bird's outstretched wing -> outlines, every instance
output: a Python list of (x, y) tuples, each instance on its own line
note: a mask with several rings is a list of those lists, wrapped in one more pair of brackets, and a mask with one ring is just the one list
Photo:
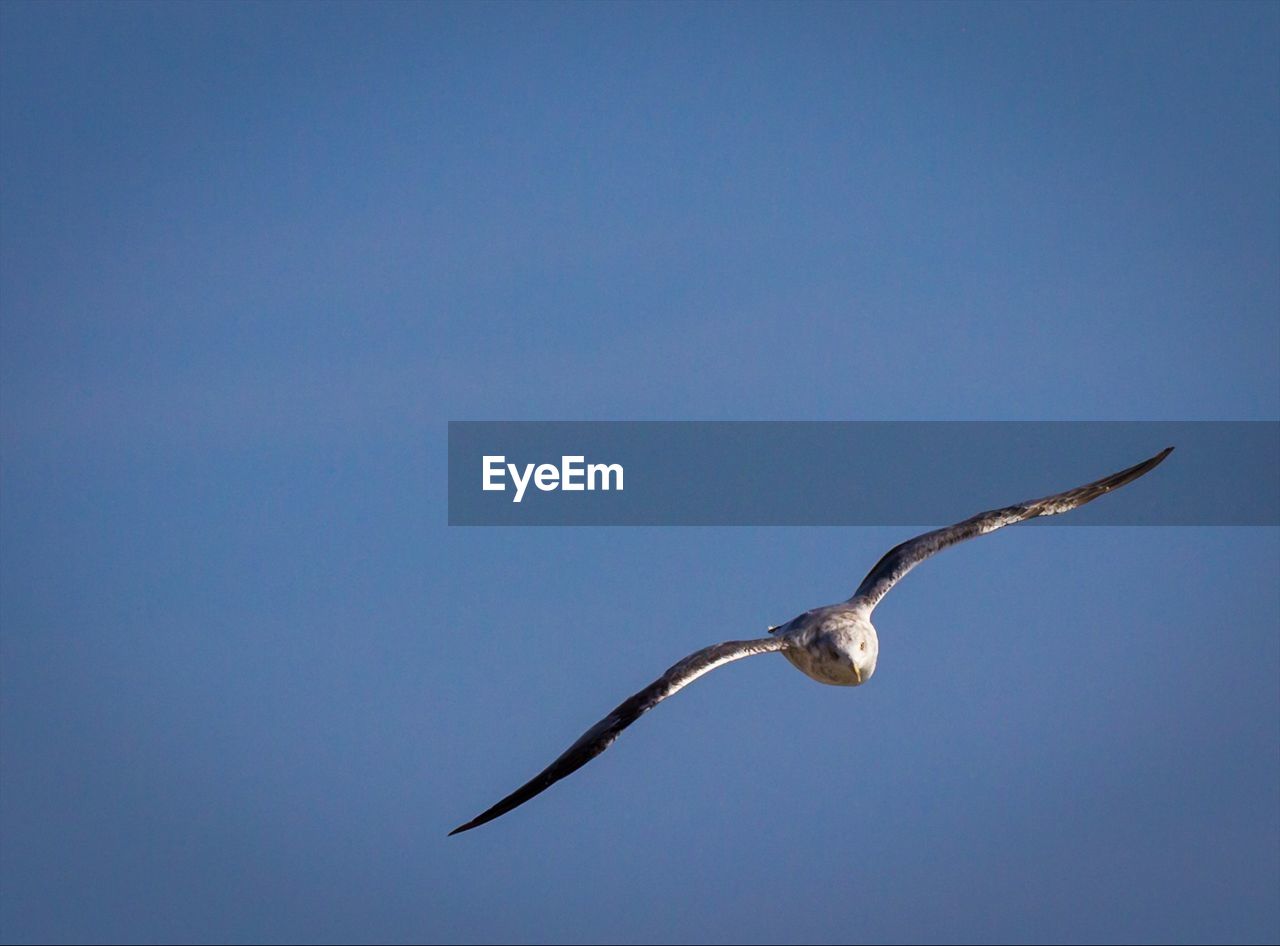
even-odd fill
[(788, 640), (775, 638), (721, 642), (693, 653), (673, 666), (654, 682), (622, 703), (583, 735), (567, 750), (537, 776), (472, 820), (450, 831), (452, 835), (480, 826), (512, 810), (572, 773), (608, 748), (622, 731), (643, 714), (699, 677), (727, 663), (756, 654), (783, 650), (789, 646)]
[(1174, 447), (1169, 447), (1147, 460), (1107, 477), (1065, 492), (978, 514), (957, 524), (920, 535), (893, 548), (873, 567), (849, 600), (854, 604), (862, 604), (868, 614), (896, 583), (921, 561), (952, 545), (1034, 517), (1060, 514), (1074, 509), (1147, 473), (1165, 459)]

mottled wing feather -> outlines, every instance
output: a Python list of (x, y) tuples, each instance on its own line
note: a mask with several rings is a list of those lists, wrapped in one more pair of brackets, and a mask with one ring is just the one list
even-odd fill
[(751, 640), (723, 642), (700, 650), (681, 660), (650, 685), (626, 700), (584, 734), (567, 750), (538, 775), (471, 821), (451, 831), (451, 835), (475, 828), (512, 810), (572, 773), (607, 749), (624, 729), (646, 712), (696, 679), (726, 663), (756, 654), (781, 650), (790, 645), (788, 641), (776, 637)]
[(895, 584), (921, 561), (954, 544), (1035, 517), (1061, 514), (1070, 511), (1147, 473), (1165, 459), (1174, 447), (1169, 447), (1147, 460), (1110, 476), (1065, 492), (981, 513), (954, 525), (926, 533), (909, 540), (892, 549), (872, 568), (850, 600), (854, 603), (863, 603), (868, 614)]

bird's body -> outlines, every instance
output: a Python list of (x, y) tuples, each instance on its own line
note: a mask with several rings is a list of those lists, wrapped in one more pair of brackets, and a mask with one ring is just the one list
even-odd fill
[(449, 832), (455, 834), (475, 828), (512, 810), (587, 763), (610, 746), (621, 731), (654, 706), (708, 672), (726, 663), (759, 653), (780, 652), (801, 671), (818, 682), (839, 686), (857, 686), (867, 682), (875, 671), (879, 649), (878, 636), (869, 616), (886, 593), (917, 564), (951, 545), (1031, 518), (1068, 512), (1149, 472), (1173, 450), (1172, 446), (1144, 462), (1076, 489), (982, 513), (948, 527), (921, 534), (888, 551), (873, 568), (848, 600), (804, 612), (783, 625), (769, 628), (769, 637), (723, 642), (697, 651), (674, 665), (654, 682), (622, 703), (581, 737), (540, 774), (471, 821)]
[(841, 686), (858, 686), (870, 679), (875, 670), (879, 648), (878, 637), (869, 617), (869, 609), (859, 604), (842, 602), (805, 612), (784, 625), (770, 629), (770, 633), (787, 642), (787, 647), (781, 651), (791, 663), (814, 680), (825, 684)]

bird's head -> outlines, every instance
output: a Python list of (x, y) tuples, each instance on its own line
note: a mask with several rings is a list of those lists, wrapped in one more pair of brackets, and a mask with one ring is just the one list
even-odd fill
[(847, 629), (847, 633), (838, 636), (841, 659), (848, 663), (857, 685), (867, 682), (875, 672), (878, 656), (878, 638), (874, 629), (869, 622), (863, 621)]

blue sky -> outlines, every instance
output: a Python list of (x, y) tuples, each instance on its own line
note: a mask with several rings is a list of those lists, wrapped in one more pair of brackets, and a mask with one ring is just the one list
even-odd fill
[(1015, 528), (922, 566), (876, 611), (882, 654), (875, 681), (855, 691), (814, 685), (778, 658), (753, 659), (710, 675), (631, 729), (607, 755), (502, 821), (455, 839), (444, 833), (532, 775), (605, 711), (685, 653), (845, 596), (903, 529), (447, 529), (445, 422), (463, 419), (1280, 419), (1280, 7), (1262, 4), (986, 5), (81, 5), (5, 3), (0, 9), (0, 928), (5, 940), (767, 941), (1274, 940), (1280, 933), (1280, 536), (1275, 528)]

